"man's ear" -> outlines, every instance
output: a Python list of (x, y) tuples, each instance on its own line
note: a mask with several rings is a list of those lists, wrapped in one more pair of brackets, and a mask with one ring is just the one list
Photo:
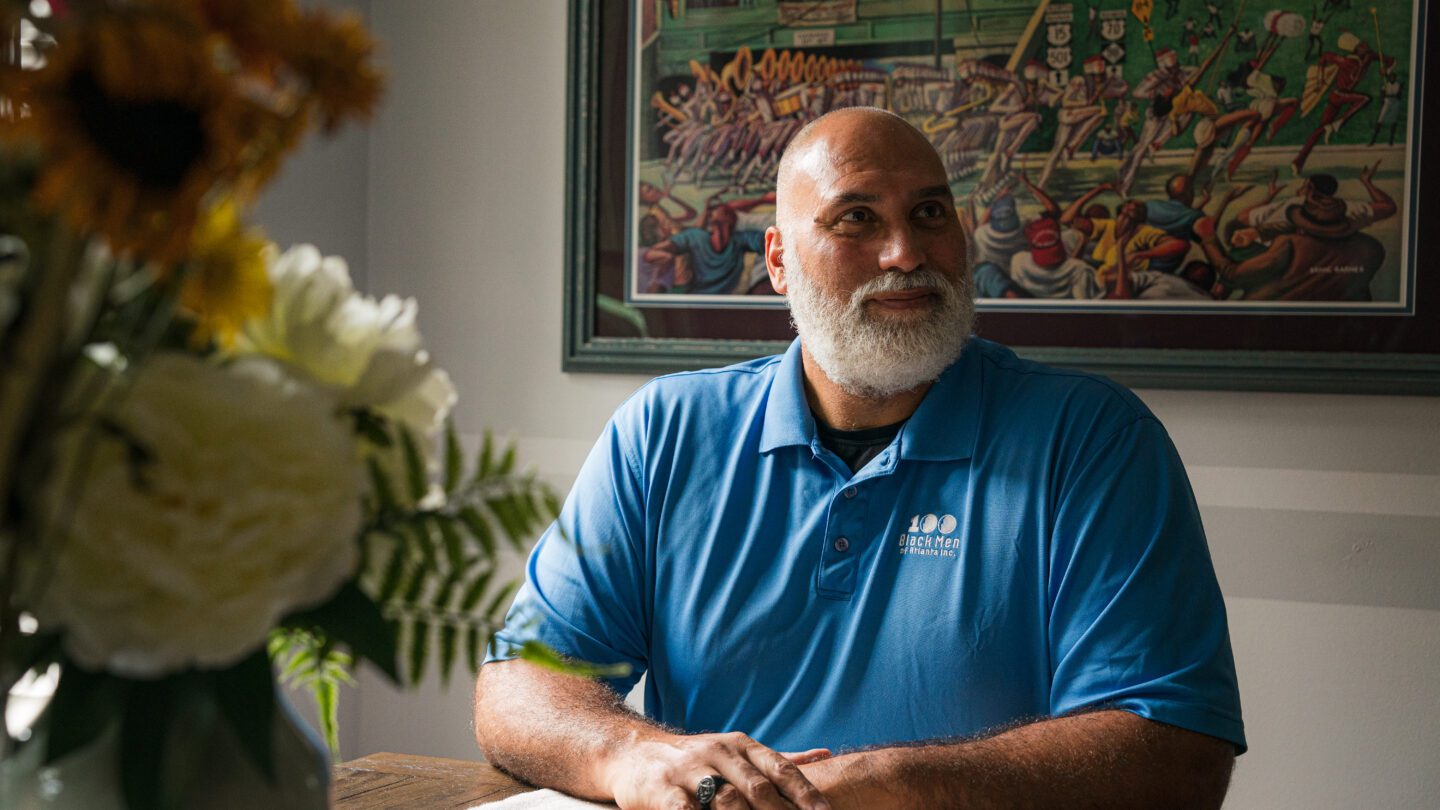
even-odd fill
[(783, 295), (787, 294), (786, 277), (781, 233), (778, 227), (772, 225), (765, 230), (764, 252), (768, 274), (771, 284), (777, 293)]

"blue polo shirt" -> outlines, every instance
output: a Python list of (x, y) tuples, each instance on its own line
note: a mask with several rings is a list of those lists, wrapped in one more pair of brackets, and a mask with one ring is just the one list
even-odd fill
[(665, 376), (647, 384), (618, 409), (585, 463), (559, 517), (529, 558), (526, 579), (486, 660), (512, 659), (525, 639), (538, 639), (580, 660), (630, 663), (633, 675), (608, 682), (622, 694), (646, 671), (645, 711), (658, 722), (690, 732), (739, 730), (778, 750), (831, 749), (969, 735), (1000, 725), (1097, 708), (1116, 708), (1246, 745), (1224, 607), (1187, 477), (1163, 427), (1134, 395), (1103, 378), (1041, 366), (978, 337), (937, 381), (890, 446), (856, 474), (821, 444), (805, 397), (798, 341), (785, 354), (723, 368)]

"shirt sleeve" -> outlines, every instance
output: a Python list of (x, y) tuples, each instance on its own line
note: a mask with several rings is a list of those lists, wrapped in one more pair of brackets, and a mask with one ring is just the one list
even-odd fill
[(1051, 712), (1055, 716), (1088, 709), (1123, 709), (1143, 717), (1228, 740), (1242, 753), (1246, 748), (1238, 690), (1224, 603), (1213, 569), (1197, 507), (1180, 459), (1160, 424), (1148, 414), (1131, 421), (1102, 441), (1062, 484), (1052, 533), (1050, 595)]
[(494, 635), (484, 663), (517, 658), (525, 641), (540, 641), (565, 656), (594, 664), (629, 664), (630, 675), (606, 680), (619, 694), (627, 693), (647, 667), (648, 629), (646, 602), (642, 479), (639, 465), (617, 426), (618, 413), (588, 456), (556, 522), (544, 534), (528, 559), (524, 581), (507, 615), (504, 627)]

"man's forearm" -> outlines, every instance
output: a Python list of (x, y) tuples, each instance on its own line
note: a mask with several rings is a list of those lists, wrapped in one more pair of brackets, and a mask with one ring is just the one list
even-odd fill
[(477, 679), (475, 714), (477, 744), (491, 763), (533, 784), (592, 799), (611, 800), (625, 810), (655, 810), (680, 806), (692, 801), (702, 777), (718, 776), (725, 780), (715, 797), (717, 807), (749, 806), (753, 810), (833, 810), (822, 794), (807, 780), (796, 765), (830, 755), (826, 749), (780, 754), (739, 733), (682, 735), (665, 729), (628, 710), (617, 694), (601, 683), (547, 671), (522, 660), (487, 664)]
[(944, 808), (1215, 808), (1223, 801), (1235, 755), (1230, 742), (1151, 721), (1123, 711), (1105, 711), (1032, 723), (985, 739), (955, 743), (878, 749), (840, 756), (801, 768), (838, 808), (925, 808), (929, 810)]
[(627, 708), (619, 696), (603, 684), (550, 672), (523, 661), (486, 664), (477, 678), (475, 701), (475, 730), (477, 743), (489, 762), (530, 783), (589, 798), (610, 798), (603, 784), (601, 764), (606, 754), (649, 734), (661, 734), (665, 731)]

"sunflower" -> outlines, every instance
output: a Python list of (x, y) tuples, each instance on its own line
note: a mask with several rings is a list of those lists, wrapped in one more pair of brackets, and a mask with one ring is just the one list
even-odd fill
[(338, 16), (312, 10), (301, 13), (288, 28), (280, 33), (281, 49), (287, 62), (307, 83), (311, 100), (319, 109), (324, 130), (331, 132), (346, 118), (365, 118), (371, 113), (379, 96), (382, 83), (380, 74), (370, 65), (376, 46), (357, 14), (349, 13)]
[(149, 5), (131, 4), (89, 10), (57, 30), (57, 44), (42, 69), (24, 72), (15, 93), (30, 112), (13, 126), (14, 135), (39, 146), (44, 158), (34, 197), (40, 209), (63, 216), (80, 232), (101, 232), (116, 251), (170, 263), (184, 257), (201, 202), (216, 186), (240, 179), (245, 144), (258, 125), (252, 102), (239, 96), (217, 65), (211, 40), (188, 3), (174, 1)]
[(193, 338), (199, 346), (214, 341), (225, 347), (231, 346), (236, 334), (246, 321), (265, 315), (271, 303), (272, 289), (267, 267), (268, 241), (258, 231), (243, 228), (235, 201), (227, 200), (207, 211), (194, 233), (179, 297), (180, 306), (197, 322)]

